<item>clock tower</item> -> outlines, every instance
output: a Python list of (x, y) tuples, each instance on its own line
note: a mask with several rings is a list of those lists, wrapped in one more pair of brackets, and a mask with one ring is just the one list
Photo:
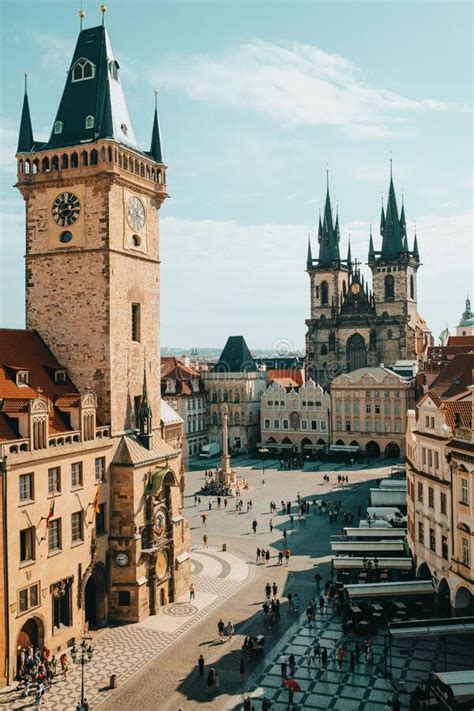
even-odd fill
[[(100, 482), (94, 503), (84, 504), (86, 513), (92, 505), (104, 520), (97, 535), (107, 535), (107, 617), (119, 621), (136, 621), (154, 612), (190, 587), (189, 527), (183, 516), (184, 471), (181, 464), (182, 420), (161, 399), (159, 324), (159, 210), (167, 194), (156, 100), (149, 151), (141, 150), (136, 139), (120, 79), (120, 69), (104, 24), (80, 32), (49, 139), (43, 144), (34, 140), (26, 88), (17, 151), (18, 185), (26, 204), (26, 328), (37, 330), (80, 390), (91, 388), (97, 396), (97, 418), (110, 432), (110, 449), (107, 470)], [(91, 559), (78, 576), (79, 600), (95, 567), (95, 549), (91, 547)]]
[(150, 151), (139, 150), (120, 80), (120, 67), (114, 55), (105, 25), (80, 32), (50, 136), (46, 144), (34, 141), (26, 90), (24, 100), (17, 156), (18, 166), (18, 187), (26, 201), (26, 327), (37, 329), (80, 387), (91, 386), (98, 395), (98, 419), (111, 424), (113, 435), (138, 427), (138, 403), (143, 383), (143, 363), (146, 358), (148, 383), (154, 417), (159, 422), (160, 404), (159, 321), (159, 242), (158, 211), (166, 196), (166, 167), (163, 162), (157, 112), (155, 108)]

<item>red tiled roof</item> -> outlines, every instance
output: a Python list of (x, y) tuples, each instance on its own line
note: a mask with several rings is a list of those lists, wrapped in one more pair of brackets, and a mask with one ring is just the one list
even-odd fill
[(458, 345), (463, 346), (474, 348), (474, 336), (448, 336), (447, 346), (449, 347)]
[(452, 398), (466, 390), (466, 387), (474, 383), (474, 353), (468, 354), (457, 354), (454, 358), (438, 376), (432, 384), (430, 390), (443, 400)]
[(11, 414), (14, 413), (24, 413), (28, 412), (29, 407), (29, 403), (30, 397), (28, 400), (24, 399), (12, 398), (14, 399), (5, 399), (1, 408), (3, 412)]
[[(13, 398), (28, 400), (37, 396), (37, 388), (41, 389), (44, 396), (51, 399), (56, 395), (78, 392), (67, 376), (65, 383), (54, 383), (54, 371), (63, 369), (37, 332), (33, 330), (0, 329), (0, 398)], [(29, 386), (18, 386), (13, 372), (19, 369), (29, 370)], [(21, 363), (21, 367), (17, 364)]]
[(283, 379), (289, 379), (294, 381), (295, 385), (299, 386), (304, 384), (304, 371), (301, 369), (277, 369), (273, 370), (269, 370), (267, 374), (267, 381), (271, 381), (276, 380), (285, 387), (280, 381)]
[(296, 381), (291, 378), (286, 377), (283, 377), (279, 378), (272, 378), (271, 381), (276, 383), (282, 387), (286, 389), (297, 388), (301, 387), (300, 386)]
[(79, 407), (81, 402), (79, 394), (69, 394), (65, 395), (60, 395), (55, 397), (54, 403), (56, 407), (60, 408), (75, 408)]
[(7, 442), (13, 440), (18, 439), (18, 435), (13, 428), (9, 422), (7, 417), (4, 413), (0, 412), (0, 442)]
[[(472, 424), (472, 401), (445, 401), (442, 407), (446, 414), (446, 420), (449, 426), (453, 429), (460, 426), (464, 428), (471, 428)], [(460, 425), (456, 423), (456, 415), (459, 415), (461, 421)]]

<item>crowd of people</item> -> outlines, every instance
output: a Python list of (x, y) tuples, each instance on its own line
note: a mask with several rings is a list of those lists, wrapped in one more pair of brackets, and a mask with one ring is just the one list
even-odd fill
[(18, 685), (18, 689), (21, 693), (22, 698), (34, 697), (34, 708), (42, 708), (45, 695), (51, 689), (54, 679), (60, 675), (63, 679), (67, 679), (68, 669), (68, 658), (66, 653), (62, 653), (58, 660), (56, 656), (51, 654), (50, 650), (45, 647), (41, 650), (35, 650), (31, 645), (27, 648), (23, 648), (18, 655), (18, 669), (17, 673)]

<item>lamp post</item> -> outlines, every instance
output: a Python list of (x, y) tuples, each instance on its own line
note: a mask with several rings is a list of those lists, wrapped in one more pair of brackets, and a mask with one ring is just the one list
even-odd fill
[(262, 453), (263, 457), (263, 471), (262, 478), (265, 479), (265, 457), (267, 453), (268, 455), (269, 449), (264, 447), (258, 450), (261, 455)]
[(85, 697), (84, 693), (85, 689), (84, 678), (84, 669), (86, 664), (92, 661), (93, 652), (93, 648), (89, 641), (92, 638), (84, 637), (78, 646), (74, 645), (71, 651), (71, 655), (73, 662), (81, 665), (81, 696), (79, 709), (84, 710), (85, 708)]

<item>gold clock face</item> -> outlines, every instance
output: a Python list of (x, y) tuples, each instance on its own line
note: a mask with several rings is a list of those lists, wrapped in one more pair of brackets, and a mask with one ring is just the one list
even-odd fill
[(139, 198), (135, 196), (133, 196), (128, 199), (127, 206), (127, 221), (131, 229), (136, 231), (140, 231), (143, 227), (145, 223), (145, 210), (143, 204)]
[(158, 578), (162, 578), (166, 575), (168, 568), (168, 555), (166, 550), (161, 550), (158, 556), (156, 567), (156, 571)]
[(52, 210), (52, 216), (54, 220), (59, 226), (64, 227), (72, 225), (78, 219), (80, 212), (80, 202), (76, 195), (70, 192), (63, 192), (57, 196), (53, 203)]
[(356, 283), (353, 283), (351, 287), (351, 292), (356, 295), (360, 292), (360, 285)]
[(122, 567), (127, 565), (129, 561), (129, 558), (127, 553), (124, 552), (120, 552), (116, 554), (115, 560), (117, 564), (118, 565)]

